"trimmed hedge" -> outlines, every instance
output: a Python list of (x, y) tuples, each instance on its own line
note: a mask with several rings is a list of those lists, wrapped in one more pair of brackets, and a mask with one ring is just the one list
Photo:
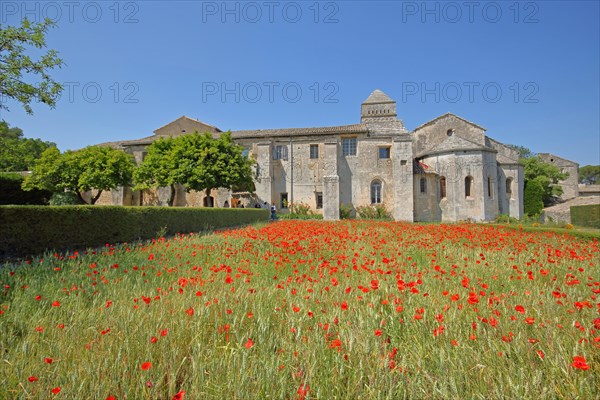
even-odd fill
[(571, 223), (575, 225), (594, 228), (600, 228), (600, 204), (592, 204), (594, 205), (571, 206), (570, 209), (571, 219)]
[(39, 254), (49, 250), (60, 251), (85, 248), (152, 238), (159, 233), (169, 235), (236, 226), (268, 220), (269, 214), (267, 210), (259, 209), (181, 208), (152, 207), (94, 206), (0, 206), (0, 259), (23, 257)]

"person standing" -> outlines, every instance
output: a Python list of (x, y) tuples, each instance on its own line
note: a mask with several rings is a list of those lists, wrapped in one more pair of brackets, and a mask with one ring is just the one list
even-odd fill
[(276, 215), (276, 207), (274, 202), (273, 202), (270, 209), (271, 211), (271, 219), (272, 221), (276, 220), (277, 216)]

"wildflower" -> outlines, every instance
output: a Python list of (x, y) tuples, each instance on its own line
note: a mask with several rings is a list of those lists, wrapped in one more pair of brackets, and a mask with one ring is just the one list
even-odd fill
[(573, 359), (573, 363), (570, 365), (577, 369), (585, 370), (589, 370), (589, 366), (586, 361), (586, 359), (582, 356), (574, 356)]
[(151, 368), (152, 367), (152, 363), (150, 362), (143, 362), (141, 365), (141, 369), (143, 370), (147, 370)]
[(249, 348), (253, 347), (254, 343), (251, 338), (248, 338), (247, 342), (244, 345), (245, 347), (249, 349)]

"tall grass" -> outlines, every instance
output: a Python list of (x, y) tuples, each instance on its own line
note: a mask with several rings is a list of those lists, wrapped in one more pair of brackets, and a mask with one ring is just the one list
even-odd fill
[[(594, 398), (600, 391), (600, 322), (598, 308), (600, 254), (597, 241), (580, 241), (567, 235), (526, 232), (476, 225), (414, 225), (390, 222), (352, 221), (333, 223), (318, 221), (284, 221), (201, 237), (190, 235), (63, 256), (50, 254), (22, 265), (10, 264), (0, 268), (0, 363), (0, 398), (129, 399), (317, 398), (334, 399)], [(584, 357), (585, 363), (576, 363), (574, 357)]]

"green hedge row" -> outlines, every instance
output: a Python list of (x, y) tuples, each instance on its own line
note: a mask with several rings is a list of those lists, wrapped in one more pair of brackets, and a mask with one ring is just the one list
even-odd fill
[(112, 244), (156, 237), (157, 233), (167, 234), (186, 233), (243, 225), (269, 219), (268, 211), (261, 209), (176, 208), (158, 207), (87, 206), (0, 206), (0, 259), (23, 257), (39, 254), (48, 250), (57, 251), (102, 246), (107, 243)]
[(593, 205), (571, 206), (570, 209), (571, 219), (571, 223), (575, 225), (594, 228), (600, 228), (600, 204), (595, 204)]

